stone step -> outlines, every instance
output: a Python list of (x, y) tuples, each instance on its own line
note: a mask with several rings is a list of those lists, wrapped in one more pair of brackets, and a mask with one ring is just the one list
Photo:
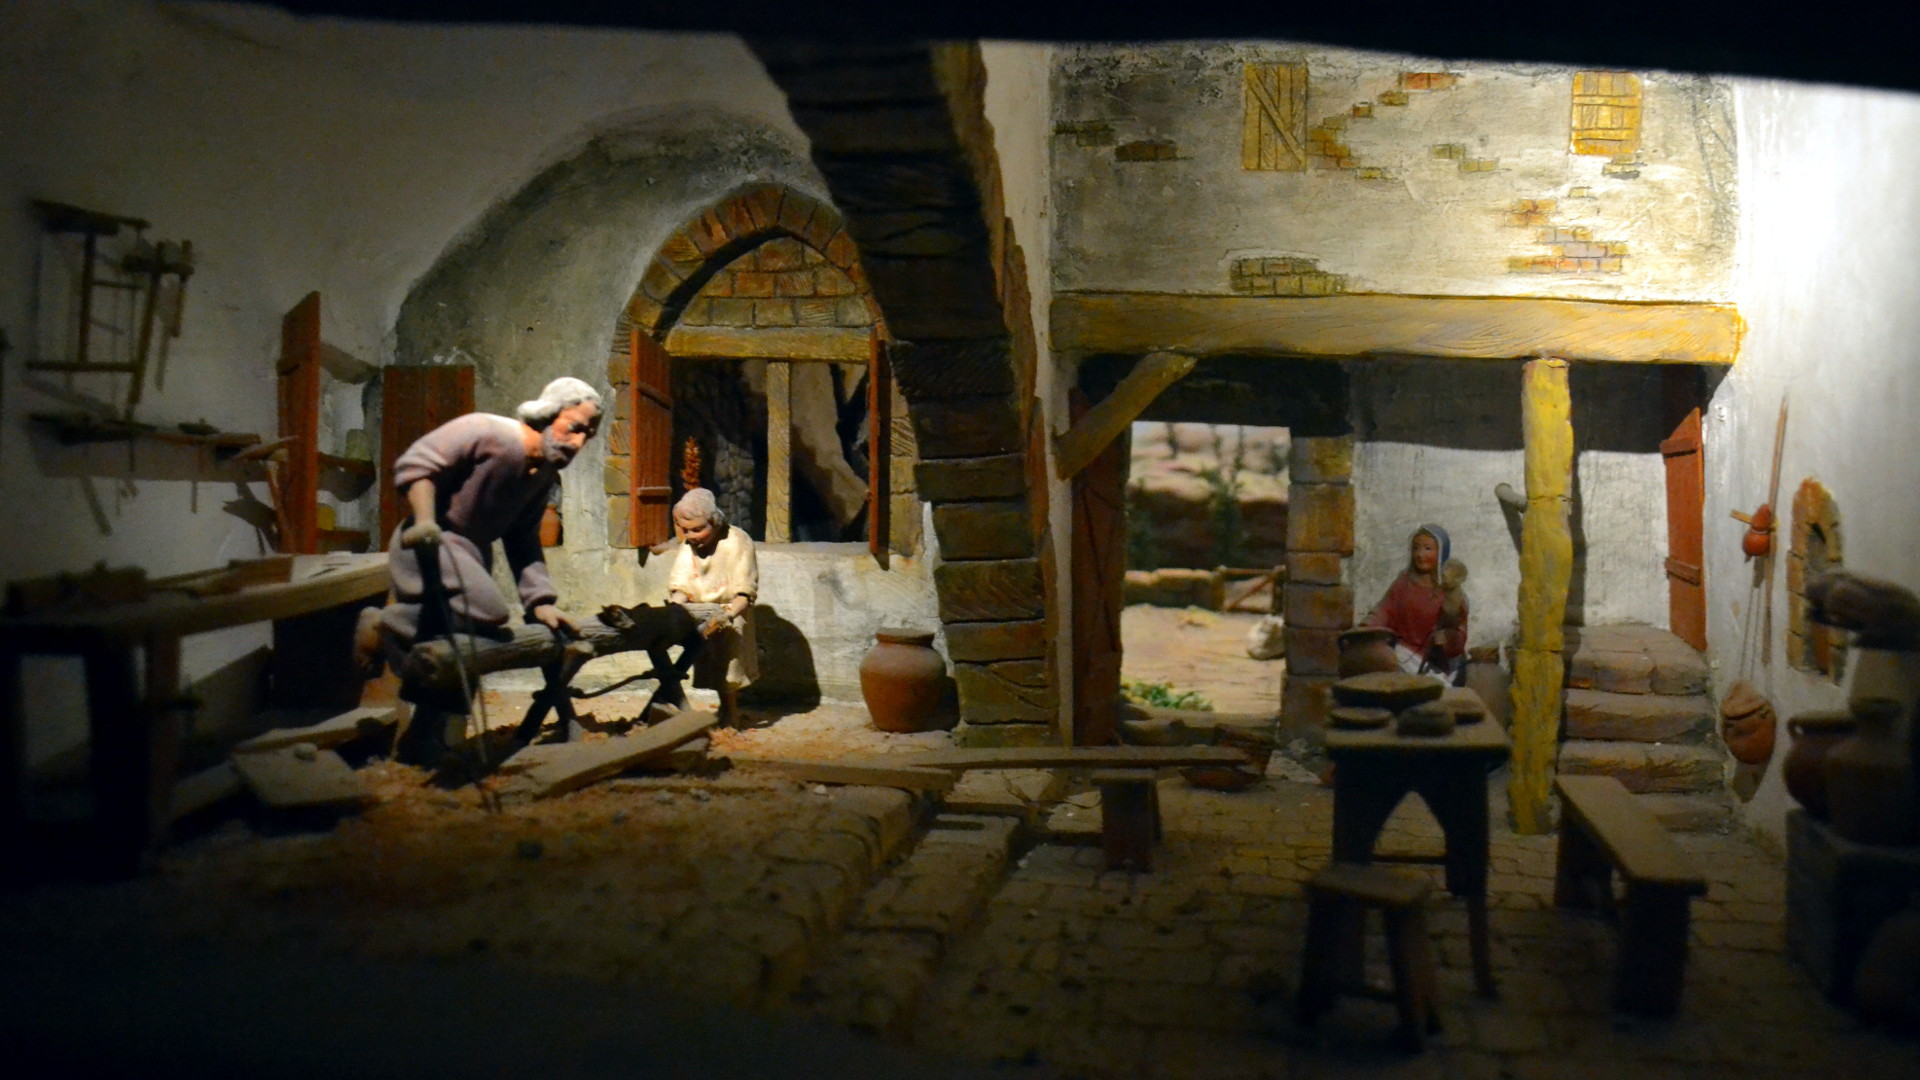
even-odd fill
[(1567, 740), (1560, 749), (1559, 771), (1572, 774), (1613, 776), (1635, 793), (1699, 793), (1723, 790), (1725, 754), (1702, 746), (1602, 740)]
[(1583, 740), (1628, 740), (1644, 742), (1665, 742), (1686, 739), (1690, 741), (1713, 729), (1713, 706), (1705, 695), (1661, 695), (1641, 693), (1622, 693), (1583, 689), (1568, 689), (1565, 694), (1566, 738)]
[(843, 932), (790, 996), (794, 1008), (815, 1018), (876, 1033), (903, 1034), (912, 1020), (912, 1005), (934, 974), (949, 942), (968, 929), (999, 887), (1020, 830), (1017, 817), (940, 813), (909, 856), (876, 882), (856, 904)]
[(1699, 653), (1669, 631), (1641, 624), (1565, 628), (1569, 667), (1567, 684), (1569, 688), (1633, 694), (1691, 695), (1702, 693), (1708, 685), (1708, 667)]
[(1649, 793), (1636, 795), (1635, 800), (1654, 814), (1669, 832), (1727, 832), (1732, 826), (1735, 818), (1733, 802), (1725, 791), (1682, 794), (1674, 793)]

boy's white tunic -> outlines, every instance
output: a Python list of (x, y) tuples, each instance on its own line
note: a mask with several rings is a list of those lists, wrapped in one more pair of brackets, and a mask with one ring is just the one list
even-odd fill
[[(739, 528), (729, 525), (709, 558), (699, 558), (690, 545), (682, 542), (669, 573), (668, 591), (684, 594), (690, 602), (725, 604), (738, 594), (757, 600), (757, 560), (752, 540)], [(707, 689), (742, 688), (757, 678), (757, 655), (752, 617), (754, 608), (750, 606), (744, 614), (732, 620), (731, 625), (710, 637), (693, 671), (693, 686)]]

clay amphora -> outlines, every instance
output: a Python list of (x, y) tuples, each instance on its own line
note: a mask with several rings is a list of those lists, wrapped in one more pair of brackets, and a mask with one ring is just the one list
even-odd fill
[(1850, 711), (1831, 710), (1802, 713), (1792, 718), (1787, 725), (1793, 741), (1781, 768), (1787, 791), (1816, 819), (1826, 820), (1828, 816), (1825, 769), (1827, 757), (1832, 749), (1854, 733), (1858, 723)]
[(888, 732), (918, 732), (933, 729), (939, 711), (947, 667), (939, 653), (932, 648), (934, 632), (884, 627), (875, 633), (876, 643), (864, 658), (859, 668), (862, 691), (875, 727)]
[(1897, 727), (1904, 708), (1901, 702), (1883, 698), (1855, 699), (1853, 709), (1858, 725), (1856, 732), (1829, 751), (1825, 769), (1827, 801), (1833, 828), (1844, 838), (1865, 844), (1898, 845), (1908, 843), (1914, 830), (1916, 798), (1912, 759)]
[(1376, 627), (1359, 627), (1342, 632), (1338, 638), (1338, 673), (1341, 678), (1375, 672), (1397, 672), (1401, 669), (1393, 648), (1395, 636), (1392, 630)]

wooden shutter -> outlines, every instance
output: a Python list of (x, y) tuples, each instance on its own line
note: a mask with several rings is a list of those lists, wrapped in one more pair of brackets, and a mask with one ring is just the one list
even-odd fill
[(381, 508), (379, 545), (383, 549), (410, 510), (393, 483), (395, 461), (414, 441), (448, 421), (474, 411), (475, 368), (471, 365), (437, 365), (429, 366), (389, 366), (382, 371), (382, 406), (380, 448)]
[(890, 564), (891, 506), (889, 479), (892, 451), (892, 386), (891, 371), (884, 344), (877, 329), (871, 332), (868, 386), (869, 427), (868, 434), (868, 541), (870, 553), (883, 568)]
[(1703, 535), (1704, 468), (1701, 418), (1699, 408), (1688, 412), (1667, 440), (1659, 445), (1665, 464), (1668, 525), (1668, 555), (1665, 565), (1669, 588), (1671, 632), (1697, 649), (1706, 649)]
[(671, 511), (672, 500), (671, 475), (672, 427), (671, 362), (666, 349), (637, 327), (631, 333), (631, 430), (632, 456), (630, 472), (631, 535), (634, 546), (645, 548), (672, 538)]
[(1576, 73), (1574, 77), (1571, 124), (1573, 153), (1584, 155), (1617, 156), (1631, 154), (1639, 149), (1643, 85), (1637, 75), (1623, 72), (1588, 71)]
[(1242, 162), (1244, 170), (1303, 171), (1307, 168), (1306, 142), (1307, 66), (1303, 63), (1250, 63), (1245, 66)]

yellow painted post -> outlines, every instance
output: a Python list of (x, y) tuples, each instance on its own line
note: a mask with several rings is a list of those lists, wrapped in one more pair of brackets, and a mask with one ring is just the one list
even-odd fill
[(1518, 613), (1519, 637), (1512, 682), (1512, 762), (1508, 790), (1513, 826), (1521, 835), (1549, 832), (1548, 802), (1557, 756), (1564, 672), (1564, 618), (1574, 556), (1569, 522), (1573, 453), (1568, 366), (1564, 360), (1545, 358), (1529, 362), (1523, 367), (1522, 414), (1527, 505), (1523, 516)]
[(781, 361), (771, 361), (766, 364), (766, 393), (768, 417), (768, 441), (766, 519), (763, 540), (767, 543), (787, 543), (790, 539), (791, 476), (791, 364)]

